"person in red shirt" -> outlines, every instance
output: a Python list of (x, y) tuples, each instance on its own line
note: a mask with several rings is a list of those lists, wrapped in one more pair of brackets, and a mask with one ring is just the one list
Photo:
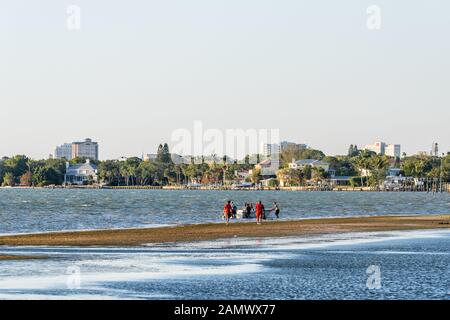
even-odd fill
[(231, 205), (231, 201), (228, 201), (224, 206), (223, 212), (224, 216), (225, 221), (226, 219), (226, 224), (230, 223), (229, 222), (229, 218), (231, 214), (232, 207)]
[(264, 207), (261, 201), (258, 201), (258, 202), (255, 207), (255, 211), (256, 215), (257, 224), (260, 224), (262, 221)]

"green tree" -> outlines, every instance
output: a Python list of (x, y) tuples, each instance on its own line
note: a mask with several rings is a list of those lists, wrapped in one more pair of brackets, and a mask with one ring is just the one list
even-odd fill
[(369, 165), (373, 173), (372, 176), (375, 180), (376, 186), (378, 189), (380, 185), (380, 182), (384, 180), (385, 179), (387, 170), (389, 166), (389, 160), (386, 156), (376, 155), (370, 159), (370, 163)]
[(6, 172), (3, 177), (2, 187), (3, 186), (15, 186), (16, 182), (15, 183), (15, 178), (12, 172)]
[(144, 185), (153, 184), (154, 179), (157, 171), (157, 168), (155, 164), (151, 162), (150, 162), (145, 161), (140, 163), (137, 169), (138, 178), (138, 182), (140, 185)]
[(268, 186), (272, 188), (275, 188), (279, 186), (279, 181), (276, 179), (270, 179), (268, 182)]
[(162, 156), (161, 154), (162, 159), (161, 159), (163, 163), (168, 164), (172, 164), (171, 153), (170, 155), (169, 147), (167, 143), (164, 143), (162, 151)]
[(120, 165), (118, 161), (108, 160), (101, 162), (98, 167), (98, 176), (100, 180), (108, 185), (118, 185), (120, 184), (121, 174), (120, 169)]
[(251, 178), (252, 182), (256, 184), (259, 184), (262, 179), (261, 170), (259, 169), (253, 169), (252, 171)]
[(354, 158), (354, 162), (356, 167), (357, 167), (360, 172), (361, 185), (363, 185), (363, 178), (362, 171), (366, 171), (367, 174), (370, 168), (370, 160), (374, 153), (367, 150), (362, 150), (357, 157)]

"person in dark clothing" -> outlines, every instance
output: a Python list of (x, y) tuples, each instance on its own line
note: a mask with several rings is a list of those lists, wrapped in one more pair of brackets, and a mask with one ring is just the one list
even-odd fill
[(249, 219), (251, 215), (252, 207), (249, 202), (248, 204), (247, 202), (246, 207), (246, 212), (245, 216), (248, 220)]
[(274, 200), (273, 205), (273, 209), (272, 207), (271, 211), (275, 211), (275, 215), (277, 219), (279, 218), (280, 210), (280, 209), (277, 203)]
[(233, 203), (235, 202), (231, 202), (231, 214), (233, 219), (236, 219), (237, 211), (237, 206)]

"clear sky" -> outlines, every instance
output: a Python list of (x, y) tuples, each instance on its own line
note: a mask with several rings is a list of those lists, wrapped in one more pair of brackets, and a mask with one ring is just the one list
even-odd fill
[[(400, 144), (408, 154), (430, 149), (432, 142), (440, 142), (441, 151), (450, 151), (450, 0), (370, 0), (309, 0), (189, 0), (129, 0), (125, 1), (83, 0), (0, 0), (0, 155), (26, 154), (36, 158), (48, 157), (56, 145), (90, 137), (100, 143), (100, 157), (104, 159), (154, 152), (159, 142), (170, 141), (171, 133), (178, 128), (192, 129), (194, 120), (202, 120), (205, 128), (280, 128), (280, 138), (310, 145), (331, 154), (344, 154), (351, 143), (361, 146), (377, 140)], [(67, 29), (67, 7), (72, 4), (81, 7), (81, 30)], [(375, 4), (381, 8), (381, 30), (367, 29), (367, 7)]]

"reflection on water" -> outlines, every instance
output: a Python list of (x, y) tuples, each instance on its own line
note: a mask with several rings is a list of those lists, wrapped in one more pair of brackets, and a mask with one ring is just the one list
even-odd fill
[[(450, 230), (438, 231), (391, 232), (337, 235), (332, 235), (310, 238), (299, 238), (267, 239), (260, 241), (249, 239), (236, 239), (189, 244), (150, 246), (135, 248), (47, 248), (43, 247), (1, 248), (0, 253), (46, 255), (47, 260), (0, 261), (0, 298), (47, 299), (57, 298), (80, 299), (299, 299), (450, 299)], [(373, 264), (381, 269), (381, 289), (371, 289), (367, 288), (367, 268)], [(74, 283), (70, 278), (79, 275), (79, 286), (68, 286)], [(67, 274), (68, 267), (79, 270), (78, 275)]]
[(181, 223), (193, 223), (219, 221), (224, 201), (231, 199), (240, 206), (245, 202), (255, 202), (261, 199), (269, 209), (273, 201), (277, 201), (281, 208), (281, 218), (286, 219), (295, 219), (313, 217), (369, 215), (450, 213), (450, 194), (362, 192), (295, 192), (273, 191), (238, 191), (150, 190), (100, 190), (0, 189), (0, 233), (10, 233), (101, 228), (137, 227)]

